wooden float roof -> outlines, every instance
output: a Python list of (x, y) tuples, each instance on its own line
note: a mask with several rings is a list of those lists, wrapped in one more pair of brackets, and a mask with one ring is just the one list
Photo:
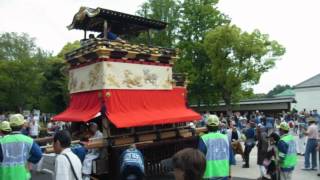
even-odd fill
[(111, 31), (116, 34), (120, 35), (127, 34), (138, 34), (143, 31), (146, 31), (150, 29), (161, 30), (166, 28), (167, 23), (142, 17), (105, 9), (99, 7), (95, 9), (86, 7), (81, 7), (79, 11), (75, 15), (71, 24), (67, 26), (69, 30), (74, 29), (84, 30), (98, 32), (103, 32), (104, 21), (108, 21), (108, 26), (111, 27)]

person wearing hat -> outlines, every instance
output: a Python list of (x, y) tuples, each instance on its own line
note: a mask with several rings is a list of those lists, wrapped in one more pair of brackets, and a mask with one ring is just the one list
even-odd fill
[(315, 119), (316, 122), (318, 126), (318, 131), (320, 131), (320, 115), (317, 111), (317, 109), (314, 109), (312, 115)]
[(207, 125), (208, 133), (201, 136), (199, 142), (198, 149), (203, 152), (206, 157), (206, 167), (204, 175), (204, 179), (216, 180), (217, 179), (222, 180), (226, 180), (231, 174), (230, 164), (232, 163), (232, 150), (229, 143), (228, 136), (220, 133), (219, 130), (219, 124), (220, 126), (219, 118), (215, 115), (210, 115), (208, 118)]
[(7, 121), (2, 121), (0, 124), (0, 136), (4, 136), (10, 134), (12, 130), (10, 126), (10, 123)]
[[(307, 120), (309, 125), (307, 130), (305, 133), (305, 134), (307, 137), (307, 141), (305, 155), (305, 159), (304, 170), (316, 170), (317, 166), (317, 156), (316, 152), (317, 144), (317, 140), (319, 135), (318, 130), (318, 128), (316, 124), (316, 119), (313, 117), (309, 117)], [(311, 156), (312, 161), (312, 165), (310, 168), (310, 154)]]
[[(24, 117), (20, 114), (15, 114), (9, 117), (9, 122), (13, 132), (7, 135), (0, 138), (0, 179), (7, 180), (26, 180), (31, 178), (29, 171), (26, 167), (26, 164), (30, 162), (35, 164), (39, 162), (42, 156), (41, 148), (33, 141), (33, 139), (27, 136), (23, 135), (20, 131), (23, 126), (25, 122)], [(14, 164), (14, 166), (11, 165)]]
[(290, 130), (288, 123), (284, 122), (281, 122), (280, 125), (279, 131), (280, 135), (280, 139), (277, 144), (279, 161), (280, 169), (280, 179), (283, 180), (291, 180), (292, 178), (292, 173), (297, 163), (296, 143), (295, 142), (294, 137), (290, 134), (289, 133), (289, 128)]

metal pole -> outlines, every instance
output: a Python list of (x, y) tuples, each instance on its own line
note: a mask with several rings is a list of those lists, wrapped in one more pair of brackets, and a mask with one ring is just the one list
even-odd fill
[(103, 30), (104, 34), (104, 39), (107, 39), (108, 29), (107, 30), (108, 26), (108, 25), (107, 21), (104, 21), (104, 32)]
[(86, 36), (87, 32), (88, 31), (84, 30), (84, 40), (86, 40)]

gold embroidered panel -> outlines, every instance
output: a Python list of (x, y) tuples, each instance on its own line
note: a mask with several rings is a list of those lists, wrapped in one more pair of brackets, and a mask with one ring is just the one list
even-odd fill
[(105, 62), (98, 62), (93, 64), (78, 68), (70, 70), (69, 75), (69, 87), (70, 93), (89, 91), (103, 89), (129, 89), (152, 90), (168, 90), (172, 89), (172, 67), (168, 66), (145, 65), (143, 64), (135, 64), (119, 62)]

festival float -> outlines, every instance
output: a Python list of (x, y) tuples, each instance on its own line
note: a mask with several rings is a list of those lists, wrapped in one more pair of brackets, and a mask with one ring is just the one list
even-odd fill
[[(167, 23), (101, 8), (96, 9), (81, 7), (74, 17), (72, 23), (68, 26), (68, 30), (80, 30), (84, 31), (84, 37), (81, 41), (81, 47), (66, 54), (65, 58), (69, 68), (69, 82), (70, 100), (68, 108), (63, 112), (53, 117), (54, 121), (72, 122), (72, 131), (79, 130), (79, 124), (84, 124), (93, 121), (97, 123), (104, 135), (103, 140), (92, 140), (87, 144), (87, 148), (101, 148), (102, 155), (93, 163), (93, 170), (95, 175), (109, 174), (115, 180), (119, 175), (119, 157), (122, 151), (132, 144), (136, 144), (137, 148), (142, 151), (145, 159), (145, 170), (147, 176), (159, 175), (166, 173), (166, 169), (160, 164), (161, 160), (171, 157), (176, 152), (186, 147), (197, 147), (197, 130), (188, 127), (188, 123), (202, 119), (199, 114), (188, 108), (187, 103), (186, 78), (181, 74), (174, 74), (172, 68), (178, 57), (176, 49), (152, 46), (150, 41), (145, 44), (132, 44), (127, 41), (115, 41), (107, 39), (109, 31), (125, 40), (143, 33), (150, 34), (150, 30), (160, 31), (166, 28)], [(101, 33), (97, 37), (91, 34), (87, 37), (88, 32)]]

